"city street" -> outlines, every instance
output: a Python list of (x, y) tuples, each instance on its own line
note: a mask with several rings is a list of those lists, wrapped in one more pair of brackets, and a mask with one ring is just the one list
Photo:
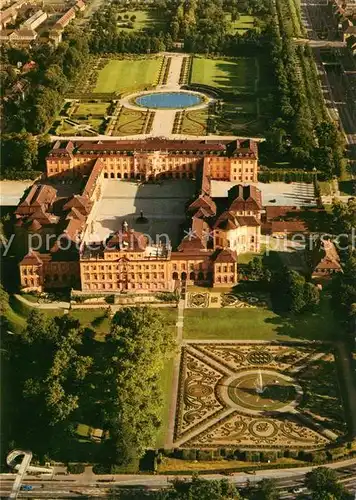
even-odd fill
[[(52, 479), (43, 479), (39, 477), (27, 476), (24, 483), (33, 486), (33, 491), (20, 492), (18, 498), (66, 498), (84, 495), (88, 495), (92, 498), (101, 498), (107, 494), (109, 489), (116, 488), (134, 487), (148, 489), (167, 487), (178, 476), (154, 475), (120, 475), (113, 476), (109, 475), (101, 476), (88, 473), (90, 474), (57, 476)], [(291, 499), (296, 497), (293, 489), (303, 486), (305, 473), (311, 470), (311, 466), (297, 469), (281, 469), (258, 471), (254, 474), (238, 473), (228, 476), (228, 480), (240, 487), (246, 486), (247, 482), (253, 483), (266, 478), (274, 478), (277, 482), (277, 486), (280, 491), (282, 499)], [(338, 478), (348, 489), (352, 493), (356, 493), (356, 459), (327, 465), (337, 471)], [(14, 474), (4, 474), (0, 476), (1, 496), (9, 496), (13, 485)], [(207, 479), (221, 479), (227, 476), (221, 474), (203, 475)], [(190, 480), (189, 476), (182, 476), (179, 478)]]
[[(329, 112), (331, 118), (339, 120), (347, 142), (348, 156), (352, 162), (356, 162), (356, 65), (353, 58), (349, 56), (347, 48), (342, 46), (341, 37), (338, 31), (338, 18), (333, 14), (331, 5), (327, 5), (325, 1), (306, 0), (301, 4), (302, 14), (302, 20), (308, 34), (322, 84), (322, 88)], [(324, 61), (322, 50), (329, 50), (330, 59), (336, 61), (330, 64)]]

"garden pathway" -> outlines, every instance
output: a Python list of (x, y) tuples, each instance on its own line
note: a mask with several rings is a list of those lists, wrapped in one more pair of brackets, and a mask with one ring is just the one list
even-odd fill
[(180, 77), (184, 56), (184, 54), (171, 54), (166, 57), (170, 57), (171, 61), (170, 68), (166, 84), (158, 87), (166, 90), (175, 90), (175, 91), (180, 89), (180, 85), (179, 83)]

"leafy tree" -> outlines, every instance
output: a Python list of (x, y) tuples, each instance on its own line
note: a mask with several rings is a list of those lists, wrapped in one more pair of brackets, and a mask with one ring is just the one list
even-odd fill
[(344, 265), (343, 273), (337, 273), (333, 278), (331, 287), (332, 293), (332, 301), (333, 307), (336, 313), (343, 322), (350, 323), (352, 326), (352, 321), (355, 315), (356, 293), (356, 256), (353, 252), (347, 259)]
[(229, 483), (226, 479), (218, 480), (206, 480), (194, 475), (191, 481), (184, 481), (178, 480), (174, 481), (172, 487), (166, 490), (154, 491), (149, 492), (135, 491), (131, 491), (121, 492), (117, 490), (112, 490), (109, 494), (109, 499), (133, 500), (135, 499), (140, 500), (144, 497), (159, 500), (238, 500), (241, 498), (235, 485)]
[(247, 495), (249, 499), (254, 500), (279, 500), (280, 496), (275, 480), (271, 479), (263, 479), (247, 491)]
[(319, 303), (319, 290), (311, 283), (306, 282), (305, 278), (298, 273), (285, 267), (282, 270), (276, 271), (272, 274), (271, 285), (271, 294), (273, 305), (276, 311), (283, 312), (288, 312), (297, 314), (313, 308)]
[(108, 359), (106, 374), (106, 389), (104, 406), (107, 420), (116, 450), (114, 460), (120, 464), (129, 463), (135, 457), (139, 458), (148, 447), (154, 446), (154, 441), (157, 429), (160, 424), (160, 412), (161, 396), (158, 381), (158, 377), (162, 369), (164, 360), (172, 350), (174, 345), (169, 331), (164, 327), (161, 315), (156, 311), (147, 307), (125, 308), (116, 313), (112, 321), (112, 328), (106, 344)]
[(269, 281), (271, 277), (271, 273), (269, 269), (265, 266), (261, 258), (255, 256), (246, 266), (244, 270), (244, 274), (248, 277), (249, 280), (265, 282)]
[(20, 170), (24, 170), (28, 171), (37, 169), (38, 153), (38, 144), (36, 139), (29, 133), (14, 133), (10, 134), (6, 134), (2, 135), (1, 148), (2, 169), (9, 170), (15, 169)]
[(329, 468), (323, 467), (319, 467), (306, 474), (305, 479), (305, 485), (312, 493), (312, 500), (324, 500), (328, 498), (343, 499), (348, 497), (347, 493), (343, 485), (338, 482), (336, 472)]

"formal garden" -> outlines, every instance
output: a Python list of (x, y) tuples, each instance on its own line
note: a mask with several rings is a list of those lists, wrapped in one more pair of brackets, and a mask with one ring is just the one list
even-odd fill
[(234, 448), (307, 450), (325, 448), (347, 432), (343, 407), (337, 376), (333, 348), (324, 344), (308, 344), (288, 343), (268, 344), (191, 342), (182, 348), (175, 426), (174, 446), (185, 448)]

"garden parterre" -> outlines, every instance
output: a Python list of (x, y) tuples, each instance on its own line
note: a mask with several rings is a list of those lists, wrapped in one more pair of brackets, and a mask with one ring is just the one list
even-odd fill
[[(287, 343), (282, 344), (214, 343), (188, 343), (182, 347), (179, 386), (176, 413), (174, 445), (185, 448), (199, 448), (234, 447), (266, 449), (284, 448), (306, 450), (325, 447), (346, 432), (342, 403), (338, 388), (334, 356), (329, 347), (322, 345)], [(258, 393), (256, 383), (260, 373), (264, 391)], [(307, 381), (311, 375), (313, 384)]]

